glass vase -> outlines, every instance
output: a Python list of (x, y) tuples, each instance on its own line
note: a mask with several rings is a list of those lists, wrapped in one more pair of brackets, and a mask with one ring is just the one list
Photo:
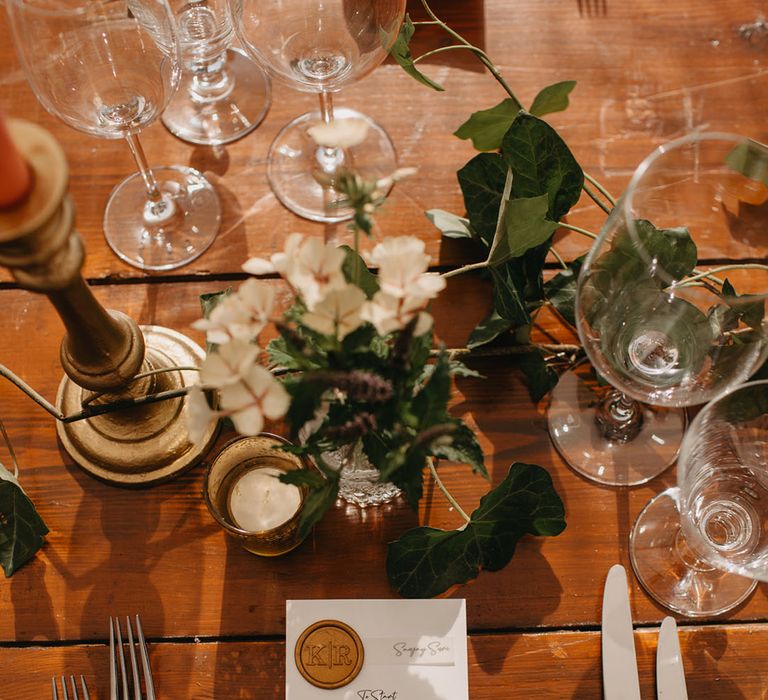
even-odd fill
[(362, 508), (381, 505), (389, 503), (401, 493), (400, 489), (392, 483), (379, 481), (380, 473), (369, 461), (363, 450), (362, 442), (358, 441), (353, 444), (323, 455), (324, 462), (332, 468), (340, 470), (340, 483), (338, 497), (347, 502), (358, 506)]

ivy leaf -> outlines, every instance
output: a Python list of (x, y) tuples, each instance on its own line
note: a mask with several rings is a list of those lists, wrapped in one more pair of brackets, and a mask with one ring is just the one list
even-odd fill
[(312, 381), (312, 372), (305, 372), (301, 375), (288, 377), (282, 383), (292, 398), (285, 418), (290, 427), (290, 439), (296, 442), (299, 430), (310, 420), (314, 417), (322, 402), (326, 387), (326, 383)]
[(451, 435), (450, 443), (433, 446), (432, 456), (470, 465), (474, 473), (478, 473), (488, 479), (488, 474), (484, 462), (484, 455), (474, 432), (461, 420), (455, 420), (456, 429)]
[(645, 269), (652, 268), (659, 269), (664, 274), (643, 273), (658, 280), (660, 286), (667, 286), (673, 280), (681, 280), (692, 272), (698, 261), (697, 248), (686, 227), (658, 229), (649, 220), (637, 219), (634, 223), (634, 236), (627, 230), (621, 232), (614, 241), (611, 252), (618, 252), (635, 259), (637, 265)]
[(467, 342), (467, 348), (471, 350), (489, 343), (496, 339), (499, 336), (512, 328), (512, 322), (505, 318), (502, 318), (494, 308), (472, 331)]
[[(338, 479), (327, 479), (322, 486), (308, 490), (303, 503), (301, 516), (299, 522), (299, 535), (300, 539), (306, 538), (316, 523), (320, 521), (325, 514), (335, 502), (337, 497), (339, 486)], [(281, 475), (281, 482), (283, 478)]]
[(419, 425), (422, 430), (437, 424), (445, 422), (445, 418), (447, 414), (447, 406), (450, 396), (450, 369), (446, 352), (441, 352), (438, 356), (429, 380), (416, 395), (413, 400), (413, 412), (419, 419)]
[(544, 284), (544, 293), (546, 298), (563, 318), (572, 326), (576, 327), (575, 312), (575, 304), (578, 278), (585, 256), (581, 256), (568, 264), (568, 269), (561, 272)]
[(512, 199), (507, 203), (505, 211), (505, 226), (504, 235), (496, 239), (489, 255), (490, 265), (497, 266), (512, 258), (520, 257), (529, 250), (547, 241), (560, 225), (546, 219), (548, 208), (548, 197), (545, 193), (539, 196)]
[(538, 403), (558, 382), (559, 378), (558, 373), (548, 366), (541, 352), (537, 349), (526, 353), (512, 356), (511, 365), (521, 370), (526, 378), (526, 383), (533, 402)]
[(565, 527), (563, 503), (555, 491), (549, 473), (540, 466), (516, 463), (511, 466), (505, 480), (481, 499), (479, 507), (472, 513), (470, 521), (463, 529), (450, 531), (427, 527), (416, 528), (408, 531), (398, 540), (388, 545), (387, 570), (390, 583), (404, 597), (412, 598), (436, 596), (452, 586), (474, 579), (482, 570), (497, 571), (504, 567), (513, 556), (518, 540), (525, 534), (551, 536), (559, 534)]
[(742, 321), (748, 326), (756, 330), (760, 330), (765, 314), (765, 302), (761, 296), (748, 294), (738, 295), (729, 280), (725, 278), (721, 291), (724, 300), (729, 306), (736, 319)]
[(475, 235), (471, 228), (469, 220), (446, 211), (438, 209), (432, 209), (425, 212), (428, 219), (441, 231), (442, 235), (448, 238), (475, 238)]
[(418, 81), (427, 86), (437, 91), (444, 91), (443, 87), (419, 71), (414, 63), (409, 44), (415, 32), (415, 27), (409, 15), (406, 14), (405, 19), (401, 27), (398, 35), (389, 52), (400, 66), (410, 75)]
[(6, 577), (9, 577), (33, 556), (45, 543), (44, 537), (49, 531), (44, 522), (12, 473), (0, 463), (0, 562)]
[(365, 294), (368, 299), (371, 299), (379, 289), (379, 284), (377, 278), (368, 268), (361, 256), (350, 247), (343, 244), (340, 248), (344, 251), (346, 256), (342, 266), (342, 271), (348, 283), (359, 286)]
[(500, 148), (504, 136), (516, 118), (522, 107), (516, 99), (507, 98), (492, 108), (475, 112), (453, 134), (461, 139), (471, 139), (475, 149), (482, 151), (492, 151)]
[(295, 357), (291, 348), (284, 337), (280, 336), (269, 341), (266, 348), (269, 361), (270, 368), (280, 367), (291, 370), (302, 369), (303, 367), (302, 363)]
[(514, 173), (511, 197), (533, 197), (547, 193), (549, 200), (548, 219), (558, 222), (580, 198), (584, 177), (580, 167), (565, 143), (553, 128), (544, 121), (530, 114), (520, 113), (504, 137), (502, 144), (503, 160)]
[(488, 247), (492, 244), (496, 230), (499, 208), (506, 179), (507, 168), (502, 157), (496, 153), (480, 153), (458, 171), (457, 176), (463, 195), (468, 217), (471, 225)]
[(735, 147), (731, 151), (726, 157), (725, 162), (730, 168), (755, 181), (768, 185), (768, 148), (764, 145), (749, 138)]
[(516, 327), (529, 324), (531, 319), (526, 309), (524, 301), (519, 294), (509, 271), (506, 267), (496, 268), (492, 266), (489, 270), (493, 284), (493, 297), (494, 311), (503, 319), (508, 321), (512, 327)]
[(542, 89), (537, 95), (529, 111), (532, 114), (540, 117), (546, 114), (563, 111), (569, 106), (569, 95), (575, 86), (577, 81), (570, 80), (556, 83)]

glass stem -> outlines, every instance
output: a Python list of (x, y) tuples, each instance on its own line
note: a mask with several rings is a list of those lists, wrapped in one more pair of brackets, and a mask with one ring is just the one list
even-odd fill
[(146, 189), (148, 198), (152, 203), (160, 203), (162, 199), (156, 180), (149, 166), (142, 146), (137, 135), (133, 134), (126, 134), (125, 138), (129, 146)]
[(604, 398), (596, 405), (595, 419), (603, 435), (611, 441), (624, 442), (630, 441), (640, 432), (643, 422), (643, 411), (640, 404), (622, 392), (614, 389), (608, 392)]
[(192, 69), (193, 77), (189, 85), (189, 92), (192, 99), (197, 102), (214, 102), (227, 96), (234, 87), (229, 73), (226, 69), (226, 60), (227, 56), (226, 50), (213, 58), (196, 61)]
[(324, 123), (329, 123), (334, 119), (333, 108), (333, 102), (332, 93), (324, 91), (319, 93), (320, 111)]

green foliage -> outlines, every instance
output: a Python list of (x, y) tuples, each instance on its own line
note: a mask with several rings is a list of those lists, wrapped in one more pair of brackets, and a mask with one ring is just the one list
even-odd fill
[(563, 111), (569, 107), (569, 95), (576, 85), (576, 81), (570, 80), (559, 82), (544, 88), (538, 93), (529, 111), (533, 115), (540, 117), (550, 113)]
[(495, 267), (507, 262), (511, 258), (517, 258), (523, 255), (530, 249), (540, 245), (549, 239), (557, 228), (558, 224), (547, 219), (548, 199), (546, 193), (538, 196), (512, 199), (507, 204), (505, 211), (506, 225), (502, 235), (496, 238), (489, 255), (489, 264)]
[(471, 227), (469, 220), (451, 213), (438, 209), (432, 209), (425, 212), (427, 217), (441, 232), (444, 237), (457, 239), (464, 238), (474, 239), (476, 236)]
[(443, 87), (419, 71), (414, 62), (409, 46), (411, 40), (415, 31), (414, 24), (407, 13), (405, 19), (401, 27), (397, 38), (389, 52), (398, 64), (410, 75), (418, 81), (427, 86), (437, 91), (444, 91)]
[(505, 98), (502, 102), (491, 108), (473, 113), (468, 120), (461, 125), (454, 135), (461, 139), (471, 139), (475, 149), (479, 151), (494, 151), (501, 147), (502, 139), (522, 108), (517, 99)]
[(497, 153), (482, 153), (477, 155), (458, 171), (457, 175), (464, 199), (468, 219), (472, 228), (490, 249), (496, 230), (499, 208), (506, 178), (507, 168), (502, 157)]
[(561, 272), (544, 284), (544, 294), (546, 298), (553, 306), (564, 320), (574, 327), (576, 326), (575, 311), (575, 304), (578, 278), (585, 256), (580, 256), (568, 264), (568, 269)]
[(502, 316), (494, 309), (474, 328), (467, 342), (467, 348), (474, 349), (486, 345), (511, 329), (513, 323)]
[(354, 250), (345, 244), (339, 247), (345, 251), (346, 255), (342, 269), (347, 282), (356, 285), (362, 289), (368, 299), (371, 299), (379, 289), (379, 285), (375, 276), (370, 272), (361, 256)]
[(19, 481), (0, 463), (0, 562), (6, 577), (9, 577), (33, 556), (43, 545), (45, 541), (44, 537), (49, 531), (33, 504), (21, 488)]
[(387, 570), (391, 585), (402, 595), (410, 598), (429, 597), (438, 595), (457, 583), (463, 583), (476, 577), (481, 570), (496, 571), (507, 565), (513, 555), (519, 539), (526, 534), (548, 536), (557, 535), (565, 529), (564, 508), (547, 471), (535, 465), (516, 463), (511, 466), (505, 479), (481, 499), (479, 507), (473, 512), (469, 523), (462, 529), (449, 531), (428, 527), (420, 527), (408, 531), (397, 541), (390, 543), (387, 558)]

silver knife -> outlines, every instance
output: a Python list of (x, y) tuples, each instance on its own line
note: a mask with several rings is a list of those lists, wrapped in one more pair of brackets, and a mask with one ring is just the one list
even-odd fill
[(640, 700), (640, 690), (627, 585), (626, 570), (619, 564), (612, 566), (607, 576), (603, 598), (602, 617), (602, 663), (604, 700)]
[(656, 661), (657, 685), (657, 700), (688, 700), (684, 670), (675, 620), (671, 617), (666, 617), (663, 621), (659, 633)]

